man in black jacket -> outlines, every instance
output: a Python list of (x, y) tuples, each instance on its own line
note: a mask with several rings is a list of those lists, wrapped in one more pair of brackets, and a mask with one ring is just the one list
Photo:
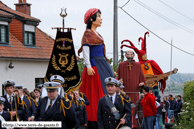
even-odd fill
[(43, 83), (45, 84), (47, 91), (47, 96), (41, 99), (35, 113), (34, 112), (34, 116), (29, 117), (28, 120), (29, 121), (33, 121), (35, 117), (39, 121), (61, 121), (62, 123), (62, 127), (58, 129), (67, 129), (74, 128), (76, 124), (76, 118), (75, 109), (71, 106), (71, 102), (67, 99), (58, 95), (58, 86), (61, 84), (57, 82), (47, 82)]
[(176, 101), (178, 101), (175, 111), (174, 109), (174, 113), (176, 121), (179, 121), (180, 114), (179, 113), (181, 112), (182, 104), (181, 95), (178, 95), (178, 100)]
[(128, 122), (131, 122), (131, 108), (130, 104), (127, 103), (131, 102), (127, 100), (121, 95), (117, 95), (116, 92), (116, 87), (117, 83), (116, 79), (112, 78), (113, 77), (109, 77), (105, 79), (105, 80), (107, 92), (108, 94), (103, 97), (99, 99), (98, 108), (97, 119), (98, 129), (115, 129), (120, 122), (121, 125), (128, 126)]

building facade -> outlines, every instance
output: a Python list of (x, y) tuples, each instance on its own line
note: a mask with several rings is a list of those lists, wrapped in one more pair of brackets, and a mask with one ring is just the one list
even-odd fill
[[(2, 84), (8, 79), (14, 80), (16, 83), (16, 85), (22, 85), (30, 91), (34, 89), (37, 84), (43, 83), (43, 79), (46, 73), (50, 57), (53, 47), (54, 43), (54, 39), (38, 28), (41, 21), (38, 19), (31, 16), (31, 7), (30, 9), (31, 4), (27, 3), (26, 0), (18, 0), (18, 4), (15, 4), (16, 10), (12, 9), (6, 5), (0, 0), (0, 70), (1, 74), (0, 83)], [(0, 93), (0, 97), (3, 93), (3, 86), (1, 84)]]

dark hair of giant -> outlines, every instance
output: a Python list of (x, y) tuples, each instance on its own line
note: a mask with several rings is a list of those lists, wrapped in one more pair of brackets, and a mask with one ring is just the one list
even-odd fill
[[(92, 23), (94, 21), (96, 21), (97, 13), (100, 13), (101, 15), (101, 11), (99, 9), (96, 13), (89, 17), (89, 20), (88, 18), (86, 29), (91, 29)], [(92, 17), (92, 21), (90, 20)]]

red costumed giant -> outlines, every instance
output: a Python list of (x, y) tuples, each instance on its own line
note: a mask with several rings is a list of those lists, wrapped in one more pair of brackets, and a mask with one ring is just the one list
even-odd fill
[[(123, 79), (123, 85), (125, 86), (124, 90), (134, 103), (136, 103), (137, 100), (139, 100), (140, 86), (144, 85), (145, 81), (144, 75), (139, 62), (135, 62), (133, 59), (134, 55), (134, 52), (131, 50), (129, 50), (125, 55), (127, 59), (128, 60), (120, 63), (118, 69), (117, 68), (118, 80)], [(133, 128), (137, 128), (137, 121), (135, 119), (135, 114), (133, 114), (132, 121), (133, 125), (132, 126)], [(134, 108), (133, 111), (134, 113)]]
[[(144, 74), (148, 74), (157, 75), (163, 74), (163, 72), (157, 63), (153, 60), (147, 60), (146, 47), (146, 35), (150, 33), (148, 32), (147, 31), (144, 35), (144, 40), (141, 36), (139, 39), (139, 43), (141, 39), (142, 41), (141, 46), (141, 50), (140, 50), (134, 46), (134, 44), (129, 40), (123, 40), (122, 43), (125, 42), (129, 42), (131, 46), (127, 45), (122, 45), (121, 48), (124, 46), (128, 47), (132, 49), (137, 53), (140, 64)], [(166, 86), (166, 81), (162, 79), (162, 80), (159, 81), (159, 87), (162, 92), (163, 92)], [(157, 85), (153, 85), (155, 86), (154, 89), (158, 89)]]

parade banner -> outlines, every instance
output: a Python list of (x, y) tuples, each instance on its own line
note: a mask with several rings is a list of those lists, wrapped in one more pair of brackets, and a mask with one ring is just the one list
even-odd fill
[(68, 29), (68, 32), (62, 32), (58, 30), (57, 33), (55, 42), (52, 53), (50, 59), (46, 75), (44, 79), (45, 83), (46, 82), (50, 81), (50, 77), (53, 75), (59, 75), (63, 77), (65, 81), (64, 85), (63, 83), (63, 88), (66, 93), (71, 92), (69, 91), (78, 89), (82, 82), (80, 76), (77, 63), (75, 52), (73, 42), (71, 31), (71, 29)]

